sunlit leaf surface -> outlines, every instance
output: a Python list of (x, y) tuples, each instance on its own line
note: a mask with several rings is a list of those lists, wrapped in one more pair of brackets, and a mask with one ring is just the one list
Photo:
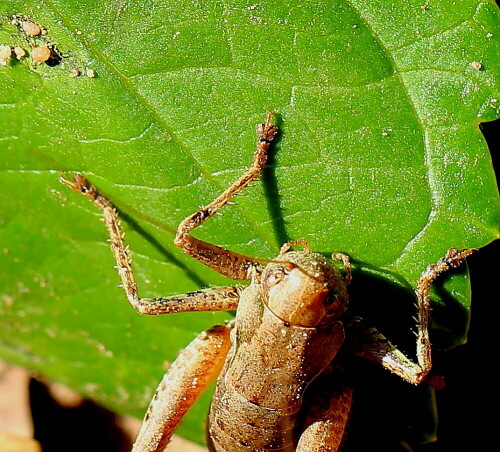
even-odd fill
[[(162, 296), (228, 282), (181, 253), (171, 243), (177, 224), (200, 205), (209, 202), (250, 164), (255, 142), (255, 125), (264, 119), (266, 110), (276, 111), (281, 133), (265, 175), (239, 202), (196, 232), (199, 237), (248, 255), (273, 258), (283, 241), (306, 237), (314, 250), (326, 253), (345, 251), (355, 262), (359, 274), (374, 275), (410, 288), (426, 266), (436, 261), (450, 247), (481, 247), (499, 236), (499, 201), (488, 150), (477, 124), (497, 118), (500, 101), (498, 56), (500, 31), (498, 9), (492, 1), (447, 0), (423, 2), (410, 0), (264, 1), (227, 0), (222, 2), (77, 0), (3, 1), (0, 5), (0, 45), (20, 46), (30, 53), (33, 45), (50, 44), (62, 60), (56, 65), (35, 64), (29, 56), (0, 65), (0, 354), (6, 358), (36, 369), (122, 412), (141, 416), (163, 368), (196, 333), (228, 318), (229, 314), (184, 314), (163, 318), (138, 318), (120, 290), (104, 227), (94, 206), (57, 182), (60, 174), (83, 173), (121, 209), (142, 296)], [(463, 274), (448, 280), (436, 301), (450, 297), (467, 311), (469, 302), (468, 281)], [(207, 400), (189, 414), (182, 433), (200, 441)], [(21, 21), (27, 16), (45, 28), (46, 34), (29, 38), (11, 16)], [(465, 317), (444, 343), (461, 342), (467, 322)], [(385, 295), (374, 291), (371, 303), (382, 303)]]

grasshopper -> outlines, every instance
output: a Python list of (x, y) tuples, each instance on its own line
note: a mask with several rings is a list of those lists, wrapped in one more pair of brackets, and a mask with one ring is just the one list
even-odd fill
[[(270, 261), (250, 257), (227, 250), (193, 237), (191, 232), (217, 212), (262, 173), (269, 148), (279, 129), (272, 124), (273, 114), (268, 112), (266, 122), (257, 126), (258, 141), (253, 163), (241, 177), (211, 202), (183, 220), (178, 227), (174, 242), (183, 251), (209, 267), (234, 280), (247, 280), (251, 283), (245, 287), (237, 285), (199, 290), (181, 295), (149, 299), (140, 297), (115, 207), (79, 173), (71, 181), (61, 177), (62, 182), (91, 200), (102, 211), (122, 285), (130, 303), (140, 314), (155, 315), (195, 311), (236, 311), (236, 317), (226, 325), (217, 325), (201, 333), (181, 353), (164, 376), (148, 409), (133, 448), (134, 452), (158, 452), (164, 449), (182, 418), (203, 390), (219, 376), (208, 416), (207, 439), (209, 450), (219, 452), (293, 451), (303, 452), (337, 451), (341, 448), (351, 407), (352, 391), (345, 385), (315, 394), (309, 390), (312, 381), (336, 376), (335, 357), (348, 336), (355, 335), (359, 346), (356, 354), (375, 361), (407, 381), (417, 384), (425, 380), (431, 368), (431, 347), (428, 331), (430, 303), (429, 292), (432, 283), (440, 273), (457, 266), (472, 251), (452, 249), (435, 264), (425, 270), (416, 284), (417, 312), (417, 363), (410, 360), (375, 329), (366, 327), (361, 320), (347, 315), (348, 287), (351, 280), (351, 266), (348, 256), (340, 253), (332, 254), (332, 260), (313, 252), (305, 239), (284, 243), (277, 258)], [(290, 250), (297, 245), (304, 246), (303, 252)], [(342, 262), (343, 272), (334, 261)]]

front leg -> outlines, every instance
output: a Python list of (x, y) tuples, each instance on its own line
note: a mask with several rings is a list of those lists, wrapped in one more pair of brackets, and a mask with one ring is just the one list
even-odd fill
[(356, 353), (365, 358), (378, 362), (395, 374), (412, 383), (417, 384), (425, 380), (432, 367), (431, 346), (429, 335), (430, 289), (433, 282), (441, 273), (459, 265), (464, 258), (471, 254), (474, 250), (467, 250), (459, 251), (455, 249), (450, 249), (445, 256), (435, 264), (428, 266), (417, 282), (416, 292), (418, 313), (417, 322), (417, 364), (408, 358), (385, 338), (381, 333), (374, 328), (367, 328), (357, 320), (351, 325), (351, 329), (356, 333), (359, 348)]
[(179, 355), (163, 378), (150, 404), (131, 452), (161, 452), (167, 444), (182, 418), (202, 392), (215, 380), (221, 369), (231, 344), (230, 339), (230, 327), (219, 325), (199, 334)]
[(250, 268), (255, 267), (260, 268), (259, 260), (233, 252), (200, 240), (192, 236), (191, 232), (209, 218), (216, 214), (223, 206), (230, 203), (232, 198), (244, 189), (261, 174), (267, 159), (267, 152), (278, 131), (277, 127), (271, 123), (272, 113), (268, 112), (266, 122), (258, 125), (258, 141), (253, 163), (242, 176), (230, 186), (213, 201), (209, 204), (201, 208), (180, 223), (173, 243), (199, 261), (222, 274), (234, 280), (251, 280)]

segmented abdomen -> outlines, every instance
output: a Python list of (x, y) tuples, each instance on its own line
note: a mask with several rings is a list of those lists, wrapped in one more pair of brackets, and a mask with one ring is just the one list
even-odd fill
[(237, 323), (232, 333), (233, 344), (218, 380), (209, 415), (207, 436), (210, 450), (215, 452), (294, 451), (300, 435), (300, 426), (302, 399), (305, 390), (311, 381), (322, 372), (332, 360), (343, 342), (344, 332), (342, 324), (338, 322), (315, 328), (292, 326), (283, 322), (253, 297), (252, 304), (242, 296), (238, 310), (245, 310), (244, 315), (237, 315), (237, 319), (245, 319)]

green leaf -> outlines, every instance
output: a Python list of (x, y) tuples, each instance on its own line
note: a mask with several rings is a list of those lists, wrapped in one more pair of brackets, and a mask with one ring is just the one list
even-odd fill
[[(163, 360), (171, 361), (196, 333), (228, 318), (228, 314), (194, 313), (155, 318), (138, 318), (119, 289), (105, 230), (95, 207), (57, 182), (60, 173), (82, 172), (121, 210), (142, 296), (162, 296), (228, 282), (183, 254), (171, 244), (177, 224), (200, 205), (211, 201), (250, 164), (256, 138), (255, 127), (268, 110), (276, 112), (282, 134), (263, 178), (233, 207), (224, 209), (224, 217), (211, 220), (195, 232), (198, 237), (248, 255), (271, 259), (284, 241), (306, 237), (314, 250), (326, 253), (345, 251), (355, 261), (358, 281), (374, 276), (409, 289), (426, 266), (436, 261), (449, 248), (478, 248), (498, 237), (500, 204), (489, 153), (477, 124), (497, 118), (500, 104), (498, 55), (500, 31), (498, 9), (493, 1), (452, 1), (374, 0), (277, 2), (230, 0), (223, 2), (166, 1), (134, 2), (55, 0), (3, 1), (0, 7), (0, 45), (20, 46), (30, 53), (31, 45), (51, 44), (61, 63), (35, 65), (29, 57), (0, 66), (0, 245), (0, 355), (36, 369), (120, 411), (141, 416), (161, 375)], [(444, 305), (456, 303), (468, 312), (469, 298), (467, 275), (455, 274), (435, 296), (443, 307), (439, 319), (441, 345), (464, 341), (467, 314), (452, 319)], [(181, 433), (200, 441), (208, 397), (188, 416)], [(28, 16), (48, 32), (29, 39), (11, 19)], [(372, 291), (369, 302), (383, 305), (386, 294)]]

